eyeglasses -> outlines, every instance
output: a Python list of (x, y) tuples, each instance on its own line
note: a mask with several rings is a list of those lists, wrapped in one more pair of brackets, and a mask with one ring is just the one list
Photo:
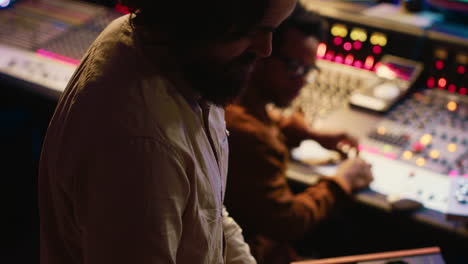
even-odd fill
[(320, 69), (316, 64), (306, 65), (301, 62), (301, 61), (283, 56), (279, 54), (273, 54), (271, 55), (281, 60), (285, 65), (287, 69), (287, 70), (291, 72), (291, 78), (297, 78), (305, 76), (307, 74), (312, 71), (317, 72), (321, 71), (320, 70)]

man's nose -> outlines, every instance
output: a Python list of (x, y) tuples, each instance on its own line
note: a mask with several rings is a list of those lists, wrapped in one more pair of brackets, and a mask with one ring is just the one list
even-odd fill
[(272, 33), (270, 32), (266, 32), (262, 34), (259, 34), (253, 38), (250, 50), (251, 51), (258, 55), (259, 57), (264, 58), (270, 56), (272, 51)]

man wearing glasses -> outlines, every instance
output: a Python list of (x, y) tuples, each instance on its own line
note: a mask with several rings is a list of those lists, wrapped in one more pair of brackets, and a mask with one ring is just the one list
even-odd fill
[(301, 113), (297, 112), (287, 117), (276, 114), (267, 107), (271, 102), (280, 107), (287, 107), (297, 95), (306, 82), (317, 69), (315, 65), (315, 56), (322, 25), (319, 19), (299, 7), (274, 33), (272, 56), (258, 62), (254, 70), (247, 90), (237, 103), (226, 107), (226, 119), (230, 146), (229, 173), (225, 203), (227, 207), (243, 229), (244, 235), (259, 263), (288, 263), (299, 258), (291, 245), (343, 207), (351, 198), (350, 194), (355, 190), (367, 187), (372, 179), (370, 165), (359, 158), (349, 158), (340, 165), (336, 177), (324, 180), (298, 194), (293, 194), (287, 182), (285, 174), (290, 149), (296, 146), (304, 139), (314, 139), (326, 148), (340, 151), (342, 144), (352, 148), (357, 148), (357, 141), (344, 133), (330, 133), (314, 131), (308, 128)]

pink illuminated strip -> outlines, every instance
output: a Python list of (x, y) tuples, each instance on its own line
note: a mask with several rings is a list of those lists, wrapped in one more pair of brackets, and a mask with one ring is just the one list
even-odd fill
[(468, 178), (468, 174), (464, 174), (463, 176), (464, 178)]
[(361, 68), (363, 65), (362, 61), (358, 60), (355, 60), (353, 64), (353, 66), (357, 68)]
[(387, 158), (390, 159), (395, 160), (397, 157), (396, 153), (390, 152), (383, 152), (378, 149), (378, 148), (367, 146), (361, 144), (359, 145), (358, 146), (358, 150), (361, 151), (365, 151), (370, 153), (382, 155)]
[(337, 54), (339, 55), (336, 55), (335, 60), (334, 58), (335, 62), (339, 63), (343, 63), (343, 56), (341, 54)]
[(323, 58), (325, 56), (327, 49), (327, 45), (324, 43), (320, 43), (317, 48), (317, 50), (316, 54), (318, 58)]
[(396, 154), (391, 152), (386, 153), (382, 154), (387, 158), (392, 159), (396, 159)]
[(380, 150), (376, 148), (366, 146), (364, 147), (363, 145), (363, 148), (364, 150), (369, 152), (372, 153), (376, 154), (380, 154)]
[(62, 62), (65, 62), (70, 64), (77, 65), (81, 62), (80, 61), (58, 54), (46, 50), (40, 49), (39, 49), (35, 52), (39, 55), (55, 60)]
[(449, 172), (449, 176), (452, 177), (457, 177), (458, 175), (458, 171), (452, 170)]

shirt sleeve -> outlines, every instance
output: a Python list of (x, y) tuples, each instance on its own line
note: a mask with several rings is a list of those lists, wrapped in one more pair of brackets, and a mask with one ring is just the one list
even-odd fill
[(223, 207), (223, 226), (226, 243), (226, 263), (231, 264), (255, 264), (256, 262), (252, 256), (248, 244), (244, 240), (242, 233), (242, 230), (233, 218), (229, 217), (228, 213), (225, 207)]
[(121, 264), (136, 263), (141, 264), (176, 263), (177, 249), (182, 235), (182, 217), (187, 201), (190, 190), (189, 183), (182, 164), (173, 150), (163, 144), (152, 139), (142, 138), (120, 138), (116, 140), (104, 140), (94, 146), (94, 150), (88, 159), (86, 169), (82, 172), (85, 180), (78, 180), (76, 186), (78, 199), (76, 203), (78, 207), (76, 214), (81, 226), (84, 257), (84, 263), (95, 264)]

